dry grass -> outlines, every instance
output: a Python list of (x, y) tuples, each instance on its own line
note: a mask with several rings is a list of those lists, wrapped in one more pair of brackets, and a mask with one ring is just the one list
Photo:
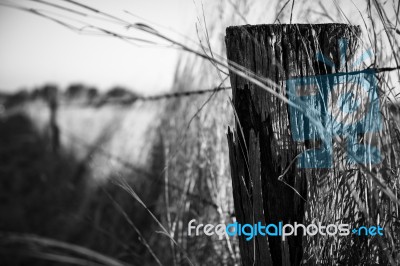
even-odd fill
[[(110, 222), (106, 225), (117, 231), (123, 221), (137, 219), (139, 215), (147, 215), (142, 206), (146, 206), (154, 216), (144, 222), (152, 225), (133, 226), (123, 227), (136, 237), (139, 231), (145, 241), (135, 240), (135, 245), (147, 250), (146, 261), (148, 265), (158, 264), (169, 265), (238, 265), (240, 261), (237, 240), (231, 238), (221, 240), (204, 236), (193, 238), (187, 236), (187, 222), (194, 218), (203, 223), (230, 223), (234, 215), (227, 146), (225, 133), (228, 125), (232, 125), (234, 116), (229, 101), (229, 91), (221, 93), (154, 103), (136, 103), (129, 108), (104, 107), (99, 109), (61, 106), (58, 120), (62, 133), (62, 144), (85, 168), (83, 176), (89, 180), (103, 181), (95, 184), (105, 184), (108, 178), (124, 178), (128, 183), (123, 187), (129, 191), (130, 186), (137, 197), (123, 199), (125, 209), (137, 199), (144, 204), (134, 205), (133, 211), (118, 218), (107, 219), (103, 212), (114, 210), (114, 215), (123, 213), (122, 209), (115, 209), (110, 198), (99, 200), (97, 196), (87, 198), (79, 213), (91, 215), (103, 227), (102, 219)], [(355, 226), (380, 224), (385, 226), (385, 236), (381, 238), (359, 238), (308, 237), (304, 237), (304, 259), (306, 265), (364, 265), (371, 264), (384, 265), (400, 263), (400, 213), (399, 205), (383, 193), (380, 187), (370, 180), (371, 174), (380, 181), (384, 181), (397, 198), (400, 185), (399, 152), (400, 120), (388, 110), (389, 106), (398, 100), (400, 72), (392, 71), (379, 74), (382, 111), (384, 126), (378, 137), (385, 158), (380, 168), (370, 166), (362, 170), (339, 167), (334, 175), (321, 173), (315, 181), (310, 182), (305, 224), (317, 220), (323, 223), (345, 222)], [(372, 48), (375, 56), (365, 67), (372, 63), (376, 67), (399, 66), (399, 23), (398, 3), (391, 1), (360, 0), (353, 3), (349, 1), (272, 1), (268, 2), (227, 0), (219, 2), (196, 2), (199, 13), (196, 39), (202, 44), (190, 50), (185, 42), (171, 42), (192, 54), (183, 55), (177, 68), (173, 90), (178, 91), (215, 87), (225, 81), (227, 69), (225, 64), (224, 31), (227, 26), (246, 23), (286, 23), (290, 21), (307, 23), (338, 22), (362, 25), (363, 34), (360, 48)], [(39, 132), (46, 133), (49, 109), (42, 103), (37, 101), (21, 107), (34, 122)], [(118, 253), (120, 247), (116, 245), (110, 248), (109, 255), (134, 263), (136, 259), (127, 259)], [(104, 248), (94, 244), (96, 239), (95, 233), (86, 236), (93, 239), (82, 242), (95, 249)], [(154, 35), (162, 34), (142, 25), (135, 25), (138, 29)], [(267, 91), (271, 91), (271, 85), (260, 77), (250, 77), (264, 85)], [(162, 230), (156, 220), (161, 222), (163, 234), (153, 233)], [(133, 238), (122, 239), (128, 245)], [(117, 236), (124, 235), (120, 232), (112, 232)], [(89, 211), (94, 204), (97, 211)]]

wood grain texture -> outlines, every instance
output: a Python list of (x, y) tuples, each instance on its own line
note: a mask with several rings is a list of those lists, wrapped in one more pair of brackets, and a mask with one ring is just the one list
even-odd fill
[[(313, 177), (318, 174), (317, 170), (298, 169), (295, 163), (288, 167), (302, 148), (292, 139), (289, 121), (290, 119), (287, 105), (261, 88), (253, 84), (244, 78), (231, 72), (230, 77), (234, 107), (237, 114), (236, 129), (228, 132), (231, 170), (236, 218), (239, 223), (253, 224), (259, 221), (268, 224), (303, 222), (305, 205), (303, 198), (307, 198), (307, 177), (309, 186), (313, 186)], [(226, 43), (228, 60), (246, 68), (261, 77), (267, 78), (278, 84), (281, 89), (275, 89), (279, 93), (286, 96), (286, 80), (290, 78), (332, 73), (333, 70), (315, 60), (317, 51), (331, 57), (335, 65), (339, 66), (338, 39), (343, 38), (349, 39), (348, 53), (355, 50), (360, 32), (359, 27), (342, 24), (320, 24), (316, 25), (300, 24), (292, 25), (264, 25), (228, 27), (226, 31)], [(253, 241), (247, 241), (242, 237), (238, 237), (243, 265), (290, 265), (300, 265), (303, 251), (301, 235), (289, 237), (283, 244), (279, 237), (257, 238)], [(284, 177), (286, 184), (277, 178), (289, 167), (289, 169)], [(293, 187), (301, 196), (294, 192)]]

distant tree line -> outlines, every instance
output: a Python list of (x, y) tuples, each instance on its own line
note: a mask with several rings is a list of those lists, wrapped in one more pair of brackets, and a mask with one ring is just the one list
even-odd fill
[(129, 104), (134, 102), (141, 96), (137, 93), (122, 86), (115, 86), (104, 92), (100, 92), (97, 88), (80, 83), (74, 83), (69, 86), (63, 91), (59, 89), (57, 85), (53, 84), (47, 84), (32, 90), (22, 89), (14, 93), (0, 93), (0, 103), (6, 109), (34, 100), (43, 100), (52, 105), (61, 100), (66, 102), (77, 103), (99, 107), (107, 103), (108, 104), (116, 103), (121, 104)]

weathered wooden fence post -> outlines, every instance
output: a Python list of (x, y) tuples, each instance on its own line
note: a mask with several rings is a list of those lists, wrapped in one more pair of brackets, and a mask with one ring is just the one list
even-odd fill
[[(245, 224), (270, 224), (303, 222), (307, 193), (307, 181), (315, 177), (316, 169), (299, 169), (295, 163), (291, 164), (301, 150), (311, 144), (306, 140), (303, 144), (293, 140), (289, 109), (288, 105), (231, 70), (230, 79), (233, 91), (233, 103), (237, 116), (235, 129), (233, 133), (229, 130), (228, 137), (235, 212), (238, 223)], [(278, 93), (287, 96), (286, 81), (291, 78), (329, 74), (337, 70), (315, 59), (318, 52), (328, 56), (337, 67), (341, 60), (338, 42), (345, 37), (348, 41), (345, 51), (354, 50), (360, 33), (359, 27), (342, 24), (294, 24), (292, 25), (264, 25), (228, 27), (226, 31), (226, 43), (228, 60), (246, 68), (259, 76), (270, 79), (281, 87)], [(243, 265), (299, 265), (302, 258), (302, 234), (288, 237), (286, 241), (277, 236), (256, 236), (253, 241), (246, 241), (244, 236), (238, 237)], [(284, 173), (283, 177), (279, 178)]]

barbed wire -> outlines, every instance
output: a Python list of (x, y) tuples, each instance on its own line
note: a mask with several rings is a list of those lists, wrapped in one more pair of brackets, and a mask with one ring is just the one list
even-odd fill
[(87, 89), (83, 89), (78, 92), (71, 93), (67, 91), (59, 92), (56, 86), (48, 85), (39, 90), (35, 90), (30, 92), (24, 91), (19, 91), (12, 94), (0, 93), (0, 104), (6, 106), (14, 106), (34, 100), (40, 99), (46, 102), (58, 105), (59, 106), (73, 106), (75, 105), (99, 108), (105, 105), (115, 105), (128, 106), (138, 102), (143, 102), (158, 101), (166, 99), (171, 99), (202, 95), (209, 93), (215, 93), (231, 89), (231, 87), (220, 86), (213, 88), (188, 91), (183, 91), (159, 94), (147, 96), (142, 96), (127, 90), (120, 91), (110, 90), (102, 94), (95, 93)]
[(98, 102), (94, 104), (97, 108), (98, 107), (109, 104), (120, 105), (130, 105), (138, 101), (142, 102), (157, 101), (167, 99), (181, 98), (185, 97), (194, 96), (200, 95), (208, 93), (214, 93), (231, 89), (231, 87), (224, 87), (220, 86), (215, 88), (198, 90), (188, 91), (184, 91), (168, 93), (146, 96), (140, 96), (132, 94), (128, 96), (117, 98), (119, 97), (107, 97), (102, 99)]
[(174, 98), (185, 97), (195, 95), (199, 95), (207, 93), (212, 93), (231, 89), (231, 87), (217, 87), (215, 88), (202, 90), (186, 91), (171, 93), (169, 93), (158, 95), (143, 97), (138, 98), (138, 100), (145, 101), (152, 101), (156, 100)]
[[(182, 91), (145, 96), (139, 95), (132, 91), (121, 89), (118, 91), (112, 89), (102, 94), (98, 94), (98, 90), (89, 89), (84, 87), (78, 92), (73, 92), (65, 91), (60, 93), (55, 85), (46, 85), (42, 89), (29, 92), (23, 90), (10, 94), (0, 92), (0, 104), (4, 106), (10, 105), (14, 106), (27, 101), (37, 99), (41, 99), (47, 102), (56, 101), (58, 105), (72, 105), (91, 106), (97, 108), (107, 105), (114, 105), (129, 106), (139, 101), (144, 102), (157, 101), (167, 99), (171, 99), (218, 92), (233, 89), (229, 86), (220, 86), (208, 89), (203, 89), (188, 91)], [(376, 73), (388, 72), (400, 70), (400, 66), (397, 67), (368, 68), (358, 72), (369, 71), (373, 71)], [(49, 86), (54, 91), (49, 93)]]

